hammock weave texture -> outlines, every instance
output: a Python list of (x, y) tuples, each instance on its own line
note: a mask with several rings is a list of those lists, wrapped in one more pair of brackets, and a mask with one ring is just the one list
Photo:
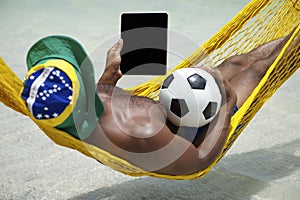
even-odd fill
[(94, 158), (113, 169), (128, 175), (135, 176), (151, 176), (160, 178), (175, 179), (193, 179), (203, 177), (226, 153), (254, 116), (262, 106), (275, 92), (300, 66), (300, 45), (296, 46), (287, 53), (287, 50), (300, 35), (300, 2), (296, 0), (253, 0), (230, 21), (223, 27), (210, 39), (195, 51), (191, 56), (187, 58), (163, 77), (157, 77), (137, 86), (127, 89), (132, 95), (145, 96), (153, 99), (158, 100), (160, 86), (165, 78), (175, 70), (186, 67), (203, 65), (216, 66), (230, 56), (248, 52), (254, 48), (268, 42), (287, 35), (297, 26), (292, 36), (267, 72), (264, 77), (244, 104), (232, 118), (230, 132), (222, 152), (214, 162), (207, 168), (194, 174), (188, 175), (176, 175), (176, 176), (160, 174), (149, 172), (135, 166), (130, 163), (94, 146), (83, 142), (58, 129), (41, 124), (31, 116), (27, 108), (20, 95), (22, 87), (22, 82), (6, 64), (0, 57), (0, 101), (16, 111), (28, 116), (44, 131), (47, 136), (57, 144), (80, 151), (87, 156)]

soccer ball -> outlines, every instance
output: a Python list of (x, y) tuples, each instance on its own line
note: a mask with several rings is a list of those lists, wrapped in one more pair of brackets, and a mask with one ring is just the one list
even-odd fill
[(221, 105), (221, 101), (222, 97), (218, 86), (213, 76), (206, 71), (202, 69), (198, 68), (184, 68), (175, 71), (166, 78), (163, 83), (161, 87), (160, 92), (159, 99), (161, 103), (165, 108), (167, 112), (167, 118), (173, 125), (177, 126), (196, 127), (200, 127), (205, 125), (212, 121), (219, 111)]

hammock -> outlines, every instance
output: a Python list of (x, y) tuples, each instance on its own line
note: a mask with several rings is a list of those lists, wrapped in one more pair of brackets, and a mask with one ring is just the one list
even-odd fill
[[(244, 104), (231, 119), (231, 127), (228, 138), (225, 144), (222, 152), (214, 162), (207, 168), (194, 174), (173, 176), (148, 172), (138, 167), (103, 150), (79, 140), (60, 130), (43, 125), (38, 121), (31, 117), (32, 120), (44, 131), (47, 136), (57, 144), (80, 151), (82, 153), (97, 160), (113, 169), (128, 175), (135, 176), (151, 176), (160, 178), (175, 179), (193, 179), (202, 177), (222, 158), (245, 128), (250, 121), (262, 106), (275, 92), (300, 66), (300, 46), (299, 44), (288, 53), (294, 56), (287, 55), (287, 49), (300, 35), (300, 2), (296, 0), (253, 0), (229, 22), (189, 57), (173, 69), (168, 72), (166, 76), (162, 77), (157, 77), (137, 86), (126, 89), (133, 95), (145, 96), (157, 100), (161, 84), (167, 75), (180, 68), (198, 65), (204, 65), (208, 63), (212, 66), (215, 66), (230, 56), (247, 52), (254, 48), (267, 42), (287, 35), (298, 25), (295, 31), (277, 58), (267, 72), (264, 77)], [(20, 94), (22, 86), (22, 82), (6, 64), (0, 57), (0, 101), (14, 110), (30, 117), (30, 114), (22, 100)]]

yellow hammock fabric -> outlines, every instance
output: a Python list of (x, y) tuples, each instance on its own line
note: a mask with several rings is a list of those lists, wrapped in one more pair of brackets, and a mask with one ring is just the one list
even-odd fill
[[(193, 179), (202, 177), (222, 158), (256, 113), (261, 107), (282, 84), (299, 68), (300, 62), (300, 44), (289, 52), (292, 56), (287, 56), (287, 49), (300, 35), (300, 5), (299, 1), (293, 0), (253, 0), (241, 11), (209, 40), (198, 49), (189, 57), (168, 73), (180, 68), (198, 65), (206, 65), (215, 66), (225, 59), (233, 55), (245, 53), (258, 46), (270, 41), (284, 36), (288, 34), (298, 25), (294, 33), (278, 57), (274, 62), (252, 94), (231, 120), (231, 129), (222, 153), (219, 156), (210, 166), (203, 170), (191, 175), (179, 175), (175, 176), (159, 174), (143, 170), (103, 150), (74, 138), (68, 134), (51, 127), (40, 124), (36, 119), (32, 119), (47, 135), (52, 140), (59, 145), (75, 149), (88, 156), (96, 159), (113, 169), (132, 176), (150, 176), (171, 179)], [(0, 57), (0, 101), (14, 110), (30, 117), (30, 114), (27, 109), (20, 96), (22, 81), (10, 69)], [(165, 77), (157, 77), (142, 84), (126, 90), (135, 95), (146, 96), (157, 100), (160, 86)]]

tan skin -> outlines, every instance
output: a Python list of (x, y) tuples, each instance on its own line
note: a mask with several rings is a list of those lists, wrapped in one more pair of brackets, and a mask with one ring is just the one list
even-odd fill
[(109, 152), (145, 170), (163, 174), (175, 175), (192, 174), (208, 167), (217, 157), (221, 152), (228, 135), (233, 110), (236, 105), (240, 107), (249, 96), (253, 90), (257, 85), (275, 59), (290, 36), (273, 41), (255, 49), (248, 53), (232, 57), (226, 60), (215, 68), (201, 67), (214, 76), (219, 86), (223, 97), (221, 107), (219, 113), (200, 137), (193, 144), (172, 132), (172, 125), (166, 122), (165, 111), (161, 104), (150, 99), (142, 97), (132, 96), (125, 91), (115, 86), (117, 82), (122, 76), (120, 65), (121, 60), (120, 53), (124, 41), (120, 40), (108, 51), (105, 70), (97, 85), (97, 89), (99, 96), (103, 102), (105, 110), (103, 116), (94, 132), (85, 141)]

